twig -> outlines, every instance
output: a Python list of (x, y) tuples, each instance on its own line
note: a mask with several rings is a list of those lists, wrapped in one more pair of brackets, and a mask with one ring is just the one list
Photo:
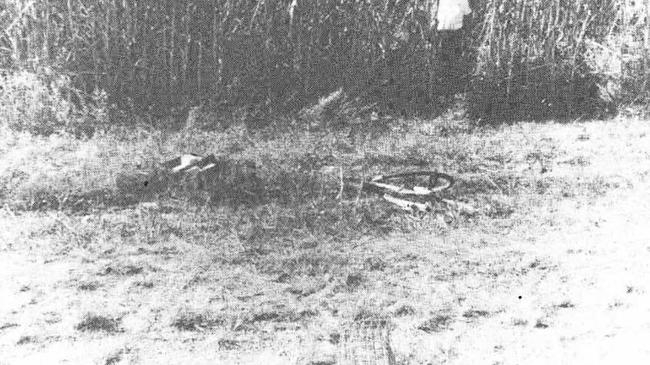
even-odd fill
[(355, 205), (358, 205), (359, 202), (363, 191), (364, 190), (365, 174), (365, 167), (362, 168), (361, 184), (360, 182), (358, 193), (357, 191), (357, 196), (355, 201)]
[[(485, 177), (488, 182), (493, 186), (498, 189), (501, 194), (504, 194), (504, 192), (502, 188), (495, 182), (494, 181), (490, 176), (486, 174)], [(478, 166), (479, 169), (489, 172), (496, 172), (493, 170), (491, 170), (483, 166)]]
[(343, 176), (343, 169), (341, 165), (339, 169), (340, 184), (340, 188), (338, 196), (335, 198), (338, 199), (341, 201), (343, 200), (344, 185)]
[(489, 183), (491, 183), (494, 187), (498, 189), (501, 194), (503, 195), (504, 193), (503, 189), (491, 179), (489, 175), (486, 175), (486, 179), (487, 179)]
[(426, 204), (414, 202), (398, 198), (385, 194), (383, 197), (385, 200), (398, 206), (404, 210), (413, 212), (415, 210), (422, 212), (426, 212), (430, 211), (430, 207)]

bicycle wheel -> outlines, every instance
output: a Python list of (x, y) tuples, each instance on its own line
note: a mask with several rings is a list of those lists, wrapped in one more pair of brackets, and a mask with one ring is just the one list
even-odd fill
[(417, 171), (386, 175), (377, 176), (368, 183), (373, 191), (402, 195), (413, 196), (429, 196), (448, 189), (453, 185), (454, 181), (450, 175), (433, 171)]

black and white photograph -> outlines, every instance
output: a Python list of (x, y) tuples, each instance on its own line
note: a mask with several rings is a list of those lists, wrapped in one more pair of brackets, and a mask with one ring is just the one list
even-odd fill
[(650, 364), (650, 0), (0, 0), (0, 365), (569, 365)]

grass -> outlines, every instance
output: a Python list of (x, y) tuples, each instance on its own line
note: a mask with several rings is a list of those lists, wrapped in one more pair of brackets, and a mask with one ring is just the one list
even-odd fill
[(121, 319), (109, 317), (92, 313), (87, 313), (80, 322), (76, 325), (75, 329), (82, 332), (103, 332), (108, 334), (112, 334), (117, 333), (122, 331), (120, 327)]
[(81, 283), (78, 287), (79, 290), (84, 291), (94, 291), (98, 289), (100, 285), (96, 282), (84, 282), (86, 283)]
[(16, 344), (19, 345), (24, 345), (37, 342), (37, 338), (32, 336), (22, 336), (17, 342)]
[(439, 314), (427, 320), (421, 324), (416, 328), (427, 333), (440, 332), (448, 328), (454, 321), (453, 317), (449, 315), (443, 314)]
[(210, 313), (200, 313), (186, 312), (178, 315), (171, 325), (177, 329), (183, 331), (195, 331), (209, 329), (217, 326), (221, 326), (225, 324), (225, 320), (214, 314)]
[(482, 317), (486, 317), (490, 315), (490, 312), (485, 310), (481, 310), (471, 309), (472, 310), (468, 310), (463, 313), (463, 317), (469, 319), (474, 319)]
[[(0, 260), (7, 278), (0, 291), (13, 300), (7, 304), (6, 324), (18, 324), (0, 330), (9, 339), (7, 361), (29, 355), (12, 348), (25, 332), (34, 330), (44, 348), (61, 345), (83, 358), (93, 345), (92, 336), (80, 336), (64, 331), (108, 333), (120, 346), (96, 352), (105, 360), (127, 344), (138, 349), (121, 355), (124, 362), (137, 356), (155, 362), (158, 350), (173, 358), (204, 355), (228, 363), (260, 363), (272, 348), (286, 348), (277, 363), (286, 363), (302, 354), (311, 343), (332, 342), (331, 336), (350, 324), (378, 324), (395, 332), (390, 338), (398, 363), (478, 363), (470, 355), (479, 352), (494, 357), (497, 344), (505, 355), (519, 342), (531, 349), (544, 324), (551, 331), (591, 334), (589, 324), (615, 311), (634, 310), (634, 304), (608, 307), (626, 296), (645, 296), (641, 273), (613, 283), (609, 278), (642, 271), (646, 253), (643, 234), (633, 225), (646, 218), (643, 189), (648, 170), (642, 162), (648, 157), (647, 122), (631, 120), (594, 121), (571, 124), (522, 124), (477, 128), (464, 121), (395, 121), (380, 137), (350, 140), (345, 132), (251, 131), (235, 126), (221, 132), (171, 133), (117, 129), (82, 140), (56, 134), (45, 138), (4, 131), (0, 145), (0, 215)], [(473, 206), (475, 214), (453, 214), (455, 220), (446, 223), (435, 215), (416, 217), (392, 207), (378, 197), (358, 193), (359, 182), (371, 175), (415, 168), (433, 168), (454, 175), (458, 184), (444, 197)], [(202, 189), (156, 175), (156, 163), (184, 152), (215, 153), (229, 165), (224, 185)], [(238, 194), (236, 180), (251, 171), (237, 168), (254, 162), (256, 182), (265, 191), (254, 200)], [(117, 176), (136, 176), (150, 182), (144, 192), (139, 184), (117, 184)], [(38, 313), (60, 312), (60, 323), (44, 325)], [(126, 313), (120, 318), (91, 314), (99, 308), (108, 313)], [(341, 200), (339, 196), (341, 170), (346, 186)], [(81, 321), (70, 313), (89, 313)]]

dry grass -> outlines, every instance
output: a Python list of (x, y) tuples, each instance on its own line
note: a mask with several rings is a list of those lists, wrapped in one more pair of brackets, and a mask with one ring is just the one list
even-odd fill
[(208, 329), (218, 326), (222, 326), (226, 323), (224, 319), (211, 313), (193, 313), (180, 313), (177, 318), (173, 321), (172, 326), (181, 331), (196, 331)]
[(607, 112), (628, 93), (624, 79), (628, 76), (625, 70), (632, 62), (626, 57), (623, 50), (634, 46), (622, 35), (627, 32), (638, 32), (642, 23), (632, 24), (625, 17), (632, 17), (640, 10), (619, 1), (604, 1), (597, 4), (589, 1), (557, 2), (550, 3), (536, 0), (492, 0), (482, 3), (480, 11), (483, 15), (476, 29), (476, 74), (471, 83), (473, 92), (470, 97), (471, 114), (478, 118), (499, 122), (505, 119), (542, 119), (554, 116), (570, 118)]
[(0, 25), (5, 31), (0, 37), (1, 42), (15, 46), (1, 48), (0, 68), (56, 66), (73, 76), (75, 85), (82, 89), (71, 93), (71, 98), (83, 102), (94, 89), (105, 90), (124, 106), (154, 114), (154, 119), (168, 113), (184, 124), (189, 107), (203, 104), (215, 110), (237, 111), (255, 124), (267, 124), (263, 116), (267, 110), (296, 110), (342, 86), (357, 96), (366, 97), (398, 111), (415, 104), (426, 109), (434, 95), (443, 93), (445, 88), (435, 88), (431, 81), (449, 76), (434, 58), (431, 49), (440, 43), (430, 21), (434, 3), (420, 0), (396, 3), (357, 2), (352, 4), (339, 0), (304, 3), (280, 1), (269, 2), (233, 0), (211, 1), (193, 0), (186, 3), (150, 4), (146, 6), (132, 0), (114, 3), (93, 0), (83, 4), (72, 2), (62, 4), (39, 0), (25, 5), (22, 0), (8, 0), (0, 17)]
[(91, 313), (87, 313), (89, 314), (84, 315), (83, 319), (79, 322), (75, 328), (79, 331), (86, 332), (95, 332), (116, 333), (121, 331), (120, 327), (120, 323), (121, 319), (118, 319)]
[[(0, 296), (11, 299), (0, 303), (0, 349), (8, 362), (20, 364), (43, 360), (82, 363), (90, 358), (105, 362), (119, 352), (122, 361), (168, 363), (191, 356), (199, 362), (290, 363), (323, 344), (341, 349), (346, 325), (374, 323), (392, 331), (391, 344), (398, 363), (481, 363), (487, 360), (507, 364), (533, 359), (553, 363), (564, 355), (575, 364), (592, 355), (583, 350), (598, 343), (618, 353), (646, 348), (608, 335), (614, 333), (628, 340), (644, 328), (642, 303), (647, 297), (647, 235), (641, 223), (648, 218), (647, 189), (648, 123), (641, 120), (620, 120), (557, 124), (524, 123), (494, 128), (473, 128), (464, 121), (395, 121), (382, 137), (350, 142), (344, 134), (296, 132), (292, 135), (264, 134), (237, 129), (186, 136), (159, 132), (103, 133), (83, 141), (60, 136), (36, 137), (8, 132), (2, 135), (0, 179), (6, 181), (0, 223)], [(226, 155), (230, 161), (255, 161), (263, 185), (283, 190), (254, 203), (213, 202), (200, 191), (171, 185), (149, 195), (135, 194), (127, 201), (117, 199), (123, 193), (110, 178), (115, 172), (148, 171), (159, 161), (190, 149)], [(448, 225), (432, 217), (416, 219), (364, 194), (358, 204), (340, 204), (337, 179), (322, 171), (342, 169), (351, 186), (365, 176), (409, 168), (414, 160), (449, 173), (460, 180), (450, 197), (472, 204), (479, 212)], [(69, 197), (49, 206), (28, 204), (46, 185), (49, 196), (64, 196), (69, 188), (91, 203), (80, 204)], [(15, 343), (38, 332), (38, 349)], [(119, 322), (114, 316), (78, 316), (98, 311), (121, 314)], [(85, 330), (111, 336), (79, 335)], [(100, 197), (90, 194), (99, 187), (106, 192)], [(356, 198), (354, 188), (344, 199)]]

